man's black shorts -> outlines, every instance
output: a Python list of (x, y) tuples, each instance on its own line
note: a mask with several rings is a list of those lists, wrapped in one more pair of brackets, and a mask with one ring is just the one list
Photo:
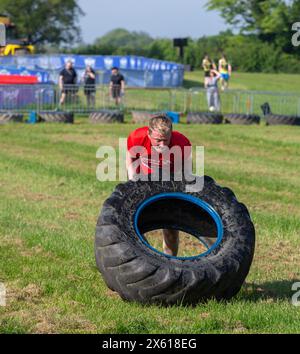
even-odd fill
[(121, 86), (117, 85), (119, 86), (113, 86), (112, 89), (112, 96), (113, 98), (117, 98), (121, 97)]
[(65, 95), (75, 94), (78, 90), (78, 88), (76, 87), (63, 87), (62, 92), (63, 93), (67, 94)]

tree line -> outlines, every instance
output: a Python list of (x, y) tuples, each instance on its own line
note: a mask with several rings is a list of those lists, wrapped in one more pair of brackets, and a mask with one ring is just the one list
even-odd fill
[[(247, 72), (277, 72), (300, 73), (300, 48), (293, 45), (291, 40), (293, 35), (292, 27), (296, 22), (300, 22), (300, 0), (208, 0), (205, 9), (218, 11), (229, 26), (229, 30), (214, 36), (204, 36), (200, 38), (189, 38), (189, 43), (185, 50), (183, 63), (188, 64), (195, 68), (200, 68), (203, 57), (207, 52), (214, 61), (218, 60), (222, 52), (225, 52), (234, 69)], [(18, 35), (22, 38), (28, 38), (36, 47), (39, 52), (62, 52), (86, 54), (111, 55), (135, 55), (179, 62), (179, 54), (171, 39), (165, 38), (153, 38), (145, 32), (130, 32), (124, 29), (116, 29), (97, 39), (91, 44), (81, 44), (80, 36), (79, 19), (84, 14), (77, 0), (0, 0), (0, 13), (8, 15), (17, 26)]]
[[(189, 38), (188, 45), (185, 50), (183, 63), (189, 65), (196, 69), (201, 67), (202, 60), (206, 52), (216, 63), (223, 52), (226, 54), (234, 69), (235, 70), (247, 72), (269, 72), (300, 73), (300, 56), (294, 53), (289, 53), (285, 52), (273, 42), (269, 42), (259, 39), (255, 34), (235, 34), (229, 30), (214, 36), (206, 36), (196, 39)], [(124, 29), (116, 29), (97, 39), (93, 44), (79, 46), (69, 52), (74, 54), (121, 55), (135, 55), (149, 57), (163, 60), (179, 62), (180, 61), (178, 49), (173, 47), (173, 40), (165, 38), (153, 38), (146, 33), (142, 32), (131, 32)]]

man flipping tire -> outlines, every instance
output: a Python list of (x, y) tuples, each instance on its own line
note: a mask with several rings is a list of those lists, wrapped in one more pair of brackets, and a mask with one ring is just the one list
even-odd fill
[[(168, 169), (172, 173), (176, 172), (177, 166), (183, 167), (190, 163), (191, 155), (191, 143), (184, 135), (176, 131), (173, 131), (172, 122), (170, 118), (164, 114), (159, 114), (151, 117), (149, 121), (149, 126), (138, 128), (130, 134), (127, 140), (127, 156), (126, 160), (127, 166), (128, 176), (130, 180), (135, 179), (138, 174), (150, 176), (154, 171)], [(179, 245), (179, 230), (163, 229), (163, 245), (164, 253), (173, 256), (177, 256)], [(175, 147), (176, 147), (180, 149), (179, 159), (183, 161), (174, 161), (179, 155), (165, 154), (163, 153)], [(139, 152), (135, 148), (143, 148)]]

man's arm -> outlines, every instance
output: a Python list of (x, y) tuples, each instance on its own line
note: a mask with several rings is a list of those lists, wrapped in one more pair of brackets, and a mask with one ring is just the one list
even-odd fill
[(125, 82), (124, 78), (121, 82), (121, 92), (124, 93), (125, 89)]
[(61, 74), (59, 77), (59, 87), (61, 91), (63, 88), (63, 77)]
[(210, 70), (215, 73), (217, 79), (219, 79), (221, 77), (221, 73), (216, 70)]
[(77, 73), (74, 69), (74, 73), (73, 84), (75, 85), (77, 82)]
[(222, 70), (221, 59), (220, 59), (218, 63), (218, 71), (221, 71)]
[(89, 78), (95, 79), (95, 73), (91, 71), (92, 72), (88, 72), (88, 75), (91, 77)]
[(134, 167), (133, 166), (133, 162), (137, 159), (131, 157), (129, 152), (127, 150), (126, 157), (126, 164), (128, 176), (129, 180), (133, 180), (136, 172)]

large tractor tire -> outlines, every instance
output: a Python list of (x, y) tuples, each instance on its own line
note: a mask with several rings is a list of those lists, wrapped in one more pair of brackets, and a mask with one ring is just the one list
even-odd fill
[(299, 126), (300, 124), (300, 117), (298, 116), (281, 115), (269, 114), (265, 116), (266, 120), (266, 125), (294, 125)]
[[(105, 202), (97, 223), (95, 241), (95, 251), (96, 263), (108, 287), (117, 292), (124, 300), (150, 304), (170, 305), (175, 304), (193, 304), (210, 299), (230, 299), (238, 293), (249, 271), (253, 259), (255, 244), (255, 231), (247, 209), (244, 204), (238, 202), (233, 192), (216, 184), (212, 178), (205, 176), (202, 191), (186, 192), (192, 182), (181, 181), (159, 182), (131, 181), (118, 185), (113, 193)], [(191, 257), (176, 257), (167, 255), (153, 248), (143, 235), (147, 232), (160, 229), (176, 229), (190, 234), (201, 240), (212, 240), (204, 253)]]
[(223, 121), (223, 115), (218, 113), (204, 112), (189, 112), (187, 116), (187, 124), (221, 124)]
[(224, 116), (225, 122), (226, 123), (240, 125), (246, 125), (259, 124), (260, 122), (260, 116), (252, 114), (227, 114)]
[(102, 124), (115, 123), (123, 123), (124, 121), (124, 113), (118, 110), (103, 110), (99, 111), (91, 112), (89, 117), (89, 121), (96, 124), (98, 123)]
[(23, 120), (23, 114), (14, 113), (8, 112), (0, 112), (0, 124), (4, 124), (12, 122), (22, 122)]
[(137, 124), (148, 124), (151, 117), (155, 114), (154, 112), (140, 111), (132, 111), (132, 123)]
[(59, 112), (52, 111), (50, 112), (39, 112), (38, 115), (39, 121), (42, 122), (69, 123), (74, 123), (74, 114), (71, 112)]

